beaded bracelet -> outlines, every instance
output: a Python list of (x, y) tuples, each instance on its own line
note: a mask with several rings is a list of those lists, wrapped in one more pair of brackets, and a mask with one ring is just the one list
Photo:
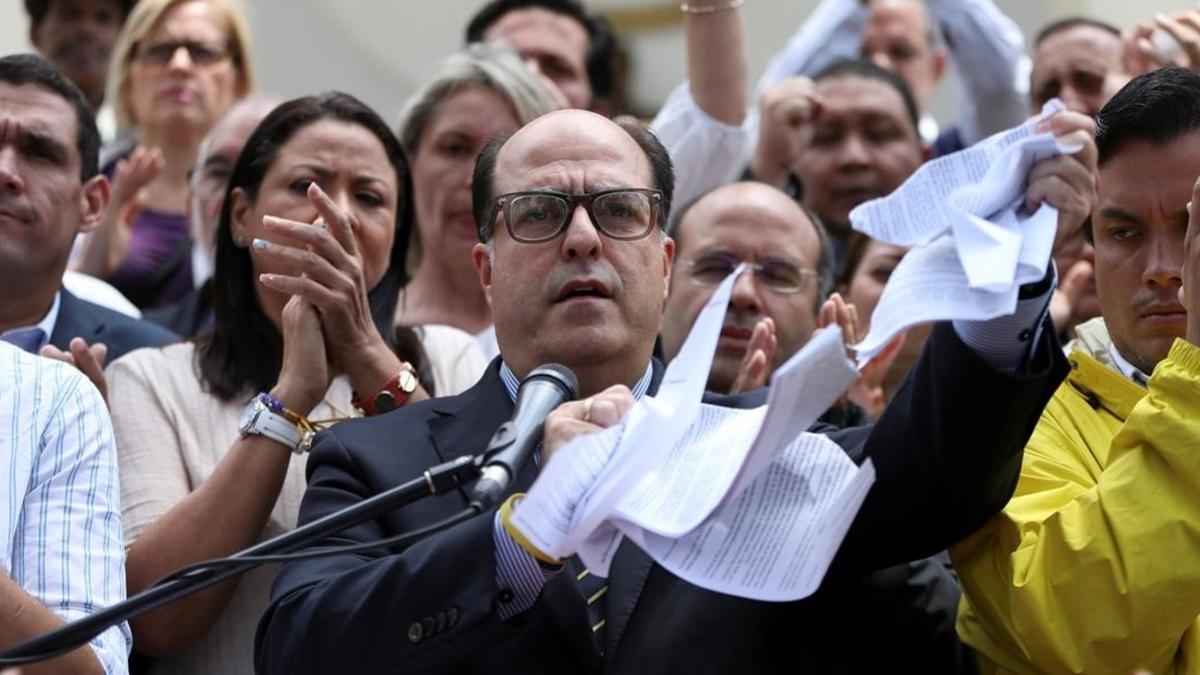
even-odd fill
[(680, 5), (681, 11), (686, 14), (701, 15), (736, 9), (741, 7), (745, 4), (745, 0), (734, 0), (723, 5), (711, 6), (698, 6), (689, 4), (685, 2)]
[(286, 407), (283, 402), (268, 393), (264, 392), (260, 394), (259, 398), (262, 403), (274, 412), (282, 416), (298, 427), (305, 431), (311, 432), (316, 430), (306, 417), (295, 412)]

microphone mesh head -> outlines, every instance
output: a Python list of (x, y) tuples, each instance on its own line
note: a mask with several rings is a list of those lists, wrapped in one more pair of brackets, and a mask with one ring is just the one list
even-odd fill
[(567, 400), (573, 400), (578, 398), (579, 386), (577, 377), (570, 368), (556, 363), (549, 363), (540, 366), (531, 371), (522, 383), (522, 387), (527, 382), (536, 379), (550, 380), (559, 385), (567, 395)]

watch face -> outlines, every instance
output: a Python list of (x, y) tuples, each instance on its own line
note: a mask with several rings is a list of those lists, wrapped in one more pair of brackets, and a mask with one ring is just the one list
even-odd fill
[(406, 369), (402, 369), (399, 375), (398, 381), (400, 389), (406, 393), (410, 394), (414, 392), (418, 384), (418, 381), (414, 373), (410, 370)]
[(252, 425), (258, 414), (262, 405), (260, 401), (256, 398), (249, 403), (243, 410), (239, 423), (239, 432), (244, 434)]

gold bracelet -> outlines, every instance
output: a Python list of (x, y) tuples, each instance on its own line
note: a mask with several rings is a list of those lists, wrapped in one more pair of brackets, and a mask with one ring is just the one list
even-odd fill
[(499, 515), (502, 525), (509, 536), (524, 550), (541, 563), (553, 566), (561, 566), (563, 561), (550, 557), (535, 546), (511, 524), (510, 519), (515, 503), (523, 497), (525, 493), (514, 493), (503, 502), (499, 510)]
[(680, 5), (680, 10), (686, 14), (700, 15), (709, 14), (740, 8), (744, 5), (746, 0), (733, 0), (723, 5), (709, 6), (696, 6), (685, 2)]

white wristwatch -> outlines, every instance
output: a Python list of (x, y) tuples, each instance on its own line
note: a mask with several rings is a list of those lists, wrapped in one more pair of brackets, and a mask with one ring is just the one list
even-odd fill
[(312, 431), (302, 428), (271, 408), (257, 396), (244, 409), (239, 426), (239, 431), (242, 437), (249, 435), (259, 435), (283, 444), (297, 454), (303, 454), (309, 450), (314, 435)]

